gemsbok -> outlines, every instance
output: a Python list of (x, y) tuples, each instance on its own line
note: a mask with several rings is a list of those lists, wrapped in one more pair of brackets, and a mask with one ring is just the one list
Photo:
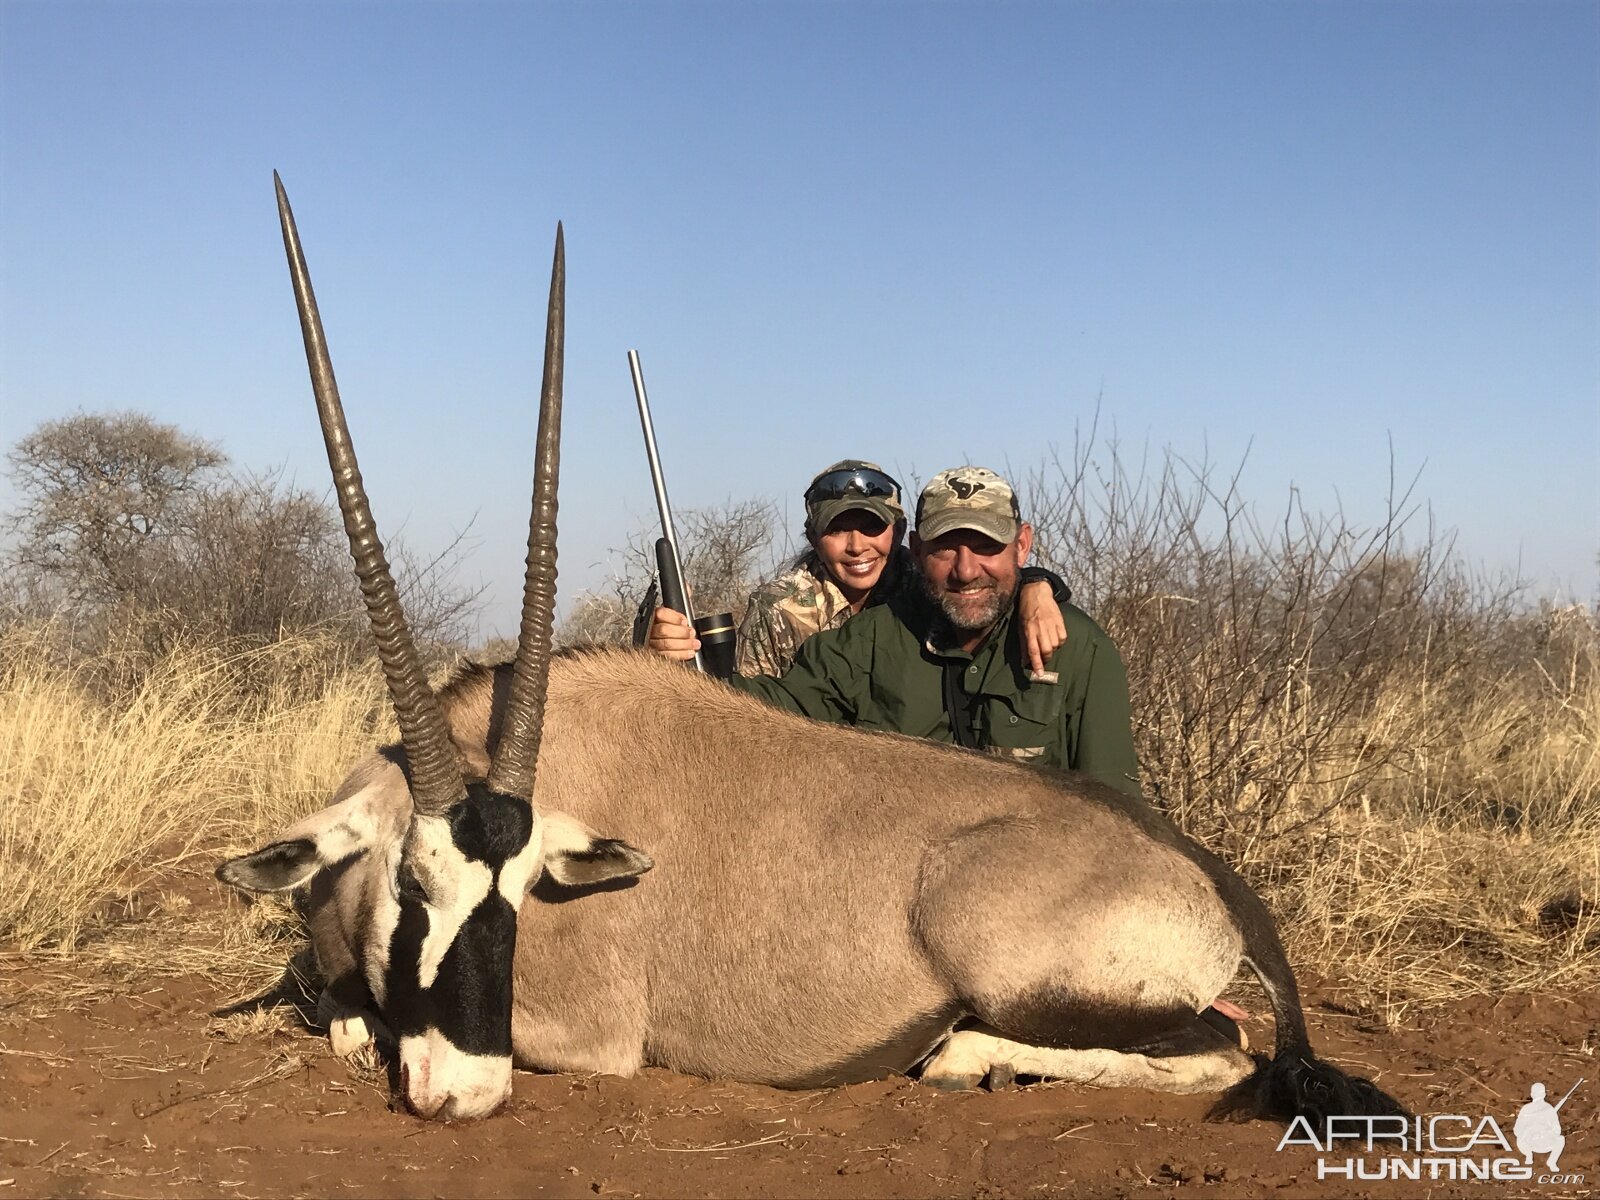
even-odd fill
[[(363, 490), (294, 221), (280, 181), (279, 211), (328, 458), (402, 737), (354, 768), (327, 807), (217, 870), (224, 883), (258, 893), (307, 887), (312, 942), (327, 983), (320, 1008), (341, 1054), (379, 1036), (396, 1044), (403, 1101), (421, 1117), (486, 1116), (509, 1095), (513, 1068), (629, 1074), (646, 1065), (793, 1088), (848, 1082), (921, 1066), (924, 1082), (964, 1088), (1022, 1073), (1098, 1084), (1226, 1093), (1218, 1107), (1240, 1114), (1396, 1113), (1392, 1098), (1312, 1055), (1294, 978), (1265, 905), (1233, 871), (1144, 804), (1089, 781), (904, 737), (812, 724), (647, 653), (607, 650), (551, 656), (565, 265), (558, 225), (550, 291), (523, 616), (514, 663), (466, 670), (435, 694), (420, 667)], [(1276, 1019), (1276, 1053), (1257, 1062), (1201, 1017), (1243, 962), (1262, 980)]]

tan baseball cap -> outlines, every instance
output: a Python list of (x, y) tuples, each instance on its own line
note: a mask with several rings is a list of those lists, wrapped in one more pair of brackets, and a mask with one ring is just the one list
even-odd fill
[(841, 513), (856, 509), (872, 512), (890, 526), (905, 519), (901, 500), (900, 485), (877, 464), (861, 460), (844, 460), (830, 466), (814, 477), (805, 494), (807, 526), (811, 533), (821, 535)]
[(925, 542), (957, 529), (973, 529), (1006, 545), (1016, 540), (1021, 526), (1020, 511), (1014, 490), (1006, 480), (994, 472), (980, 467), (959, 467), (941, 472), (932, 479), (922, 492), (917, 506), (916, 531)]

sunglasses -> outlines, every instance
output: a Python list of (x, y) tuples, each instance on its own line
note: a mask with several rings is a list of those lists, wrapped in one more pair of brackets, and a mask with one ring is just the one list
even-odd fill
[(840, 499), (849, 494), (857, 494), (871, 498), (882, 497), (897, 501), (901, 487), (893, 478), (880, 471), (868, 468), (843, 468), (826, 473), (814, 480), (805, 493), (804, 500), (807, 505), (823, 501)]

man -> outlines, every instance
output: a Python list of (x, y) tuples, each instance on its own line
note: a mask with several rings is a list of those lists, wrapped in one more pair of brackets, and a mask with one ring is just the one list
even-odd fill
[[(804, 495), (806, 521), (803, 533), (808, 548), (785, 572), (752, 592), (738, 632), (737, 670), (745, 676), (786, 674), (803, 643), (822, 630), (837, 628), (869, 606), (885, 603), (901, 588), (917, 586), (917, 570), (903, 541), (907, 525), (898, 482), (874, 463), (850, 459), (830, 465), (812, 479)], [(1062, 580), (1039, 567), (1026, 567), (1016, 603), (1028, 659), (1038, 670), (1067, 634), (1056, 602), (1071, 598)]]
[[(780, 678), (735, 676), (729, 683), (780, 707), (818, 719), (918, 736), (1089, 775), (1132, 796), (1140, 795), (1125, 668), (1111, 639), (1083, 612), (1065, 601), (1058, 605), (1069, 635), (1039, 671), (1029, 669), (1015, 614), (1015, 596), (1033, 541), (1033, 528), (1022, 520), (1013, 487), (999, 475), (983, 468), (960, 467), (937, 474), (920, 496), (909, 547), (922, 587), (900, 589), (882, 605), (869, 607), (836, 629), (820, 631), (802, 644), (791, 668)], [(696, 642), (681, 614), (657, 608), (647, 645), (671, 657), (687, 657)]]

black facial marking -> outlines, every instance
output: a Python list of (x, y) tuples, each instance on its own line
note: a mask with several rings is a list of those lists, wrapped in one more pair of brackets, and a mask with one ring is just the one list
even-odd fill
[(433, 1025), (458, 1048), (471, 1054), (511, 1056), (512, 964), (516, 932), (516, 911), (498, 892), (492, 892), (471, 914), (445, 955), (428, 997), (432, 1005)]
[(397, 890), (400, 896), (417, 903), (427, 902), (427, 892), (403, 857), (397, 868)]
[(517, 911), (493, 890), (469, 915), (441, 960), (433, 985), (425, 989), (419, 987), (417, 973), (429, 919), (420, 903), (401, 895), (399, 920), (391, 939), (383, 1016), (397, 1037), (420, 1035), (434, 1028), (462, 1052), (506, 1057), (511, 1054), (512, 966), (516, 933)]
[(468, 800), (453, 807), (448, 815), (453, 843), (468, 859), (483, 862), (495, 871), (527, 845), (533, 829), (533, 816), (530, 802), (490, 792), (482, 788), (473, 788)]
[(417, 969), (429, 924), (422, 904), (402, 893), (399, 898), (400, 915), (391, 937), (386, 972), (385, 1002), (383, 1008), (383, 1017), (397, 1038), (424, 1033), (431, 1023), (425, 994), (418, 984)]
[[(399, 1038), (436, 1030), (460, 1050), (472, 1054), (510, 1056), (512, 981), (517, 912), (494, 887), (467, 917), (443, 955), (431, 987), (419, 987), (418, 969), (429, 928), (426, 892), (403, 858), (396, 879), (400, 916), (391, 939), (386, 977), (387, 993), (383, 1016)], [(469, 785), (469, 797), (446, 813), (454, 846), (467, 860), (487, 866), (496, 882), (505, 863), (528, 846), (535, 823), (530, 802), (494, 793), (479, 784)]]

